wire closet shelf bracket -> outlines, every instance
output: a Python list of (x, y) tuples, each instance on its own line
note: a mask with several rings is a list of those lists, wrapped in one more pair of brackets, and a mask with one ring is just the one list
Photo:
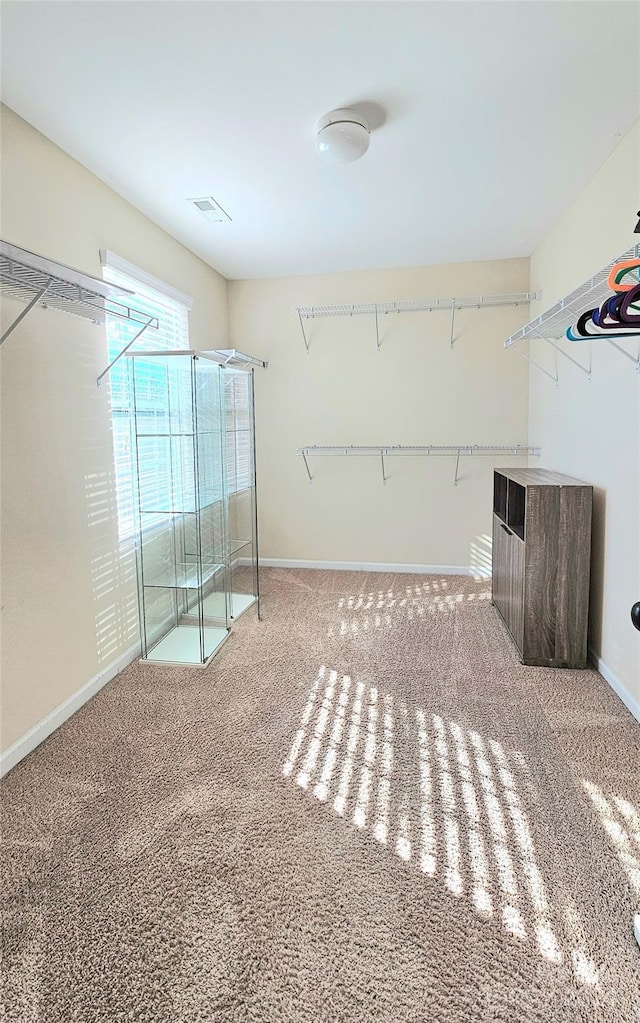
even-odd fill
[(85, 318), (98, 325), (104, 324), (108, 316), (129, 322), (136, 331), (125, 347), (97, 378), (98, 387), (114, 365), (147, 329), (159, 329), (159, 320), (128, 305), (128, 297), (131, 292), (2, 240), (0, 240), (0, 292), (10, 298), (27, 304), (3, 332), (0, 341), (1, 346), (32, 309), (38, 305)]
[(298, 316), (305, 348), (308, 353), (310, 349), (310, 340), (305, 329), (305, 321), (330, 317), (350, 317), (362, 315), (370, 315), (374, 317), (376, 344), (377, 351), (381, 350), (380, 317), (395, 314), (418, 312), (448, 311), (450, 315), (449, 348), (453, 348), (455, 340), (454, 332), (456, 311), (461, 309), (507, 307), (528, 304), (539, 297), (535, 294), (526, 292), (503, 295), (439, 298), (336, 305), (307, 306), (295, 307), (294, 311)]
[(313, 483), (313, 476), (310, 470), (308, 458), (312, 456), (372, 456), (380, 459), (382, 483), (386, 484), (387, 478), (384, 458), (396, 456), (446, 456), (455, 458), (454, 487), (460, 481), (459, 468), (461, 457), (479, 456), (490, 457), (502, 456), (523, 457), (540, 457), (541, 447), (516, 445), (413, 445), (361, 446), (310, 446), (296, 449), (296, 454), (303, 458), (309, 481)]
[[(543, 340), (559, 354), (572, 363), (590, 380), (592, 375), (591, 360), (587, 366), (571, 355), (557, 343), (565, 338), (578, 318), (588, 310), (597, 309), (611, 296), (609, 277), (616, 264), (640, 259), (640, 244), (636, 244), (554, 305), (518, 330), (504, 341), (504, 349), (510, 348), (533, 365), (553, 381), (558, 387), (559, 377), (528, 354), (515, 347), (522, 341)], [(638, 354), (633, 355), (605, 333), (579, 339), (584, 341), (605, 340), (623, 356), (634, 364), (636, 371), (640, 373), (640, 327), (637, 331), (625, 331), (625, 338), (638, 338)]]

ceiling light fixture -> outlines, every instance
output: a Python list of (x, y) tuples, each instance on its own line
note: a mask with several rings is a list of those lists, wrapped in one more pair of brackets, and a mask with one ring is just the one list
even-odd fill
[(370, 130), (366, 119), (353, 109), (344, 108), (335, 110), (321, 118), (316, 125), (317, 138), (316, 143), (318, 153), (326, 160), (333, 163), (346, 163), (354, 161), (362, 157), (368, 149), (370, 140)]

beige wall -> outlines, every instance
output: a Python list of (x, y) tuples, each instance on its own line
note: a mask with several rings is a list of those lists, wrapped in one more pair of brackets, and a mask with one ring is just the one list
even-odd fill
[[(137, 640), (137, 610), (133, 564), (119, 555), (107, 387), (97, 391), (95, 377), (106, 365), (105, 329), (62, 313), (35, 309), (2, 346), (2, 746), (4, 750), (112, 662)], [(226, 281), (12, 112), (2, 108), (2, 238), (100, 277), (99, 248), (107, 248), (195, 298), (190, 320), (192, 343), (199, 348), (227, 345)], [(9, 322), (21, 307), (7, 301), (3, 307), (2, 324)]]
[[(594, 553), (592, 574), (591, 645), (606, 672), (640, 705), (640, 634), (632, 628), (629, 612), (633, 603), (640, 599), (640, 376), (629, 361), (602, 340), (582, 346), (565, 342), (564, 348), (587, 365), (592, 358), (592, 382), (565, 359), (558, 357), (559, 387), (532, 367), (530, 379), (530, 435), (543, 445), (545, 466), (577, 476), (595, 485)], [(633, 232), (640, 199), (640, 133), (638, 124), (626, 136), (577, 201), (534, 252), (531, 261), (531, 290), (542, 290), (542, 300), (532, 312), (541, 312), (640, 240)], [(533, 343), (531, 353), (542, 363), (555, 370), (556, 356), (543, 341)], [(628, 350), (637, 354), (637, 344), (625, 343)]]
[(528, 291), (529, 265), (527, 259), (267, 280), (229, 282), (231, 334), (234, 346), (269, 360), (268, 371), (256, 371), (257, 448), (261, 554), (262, 558), (376, 564), (467, 566), (487, 561), (486, 536), (490, 533), (492, 462), (481, 457), (461, 461), (462, 480), (455, 488), (453, 459), (401, 457), (387, 460), (388, 482), (383, 487), (379, 460), (367, 458), (324, 458), (313, 461), (314, 482), (310, 485), (296, 447), (314, 445), (527, 443), (527, 363), (503, 351), (502, 340), (529, 319), (529, 306), (462, 311), (457, 315), (455, 349), (449, 349), (449, 312), (417, 313), (381, 317), (382, 348), (376, 352), (374, 321), (370, 316), (319, 319), (307, 323), (311, 351), (306, 353), (295, 306), (521, 292)]

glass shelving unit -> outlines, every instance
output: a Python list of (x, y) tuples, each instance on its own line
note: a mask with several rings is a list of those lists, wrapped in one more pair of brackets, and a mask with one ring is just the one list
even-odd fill
[(150, 662), (206, 666), (228, 636), (231, 614), (225, 424), (224, 371), (218, 361), (203, 353), (181, 350), (169, 352), (128, 352), (131, 401), (131, 432), (135, 488), (134, 501), (142, 660)]

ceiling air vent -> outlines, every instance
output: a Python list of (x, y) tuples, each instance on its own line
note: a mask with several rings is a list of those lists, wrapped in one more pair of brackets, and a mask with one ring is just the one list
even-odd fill
[(208, 220), (214, 222), (220, 222), (229, 221), (232, 219), (212, 197), (203, 197), (201, 198), (193, 198), (187, 200)]

